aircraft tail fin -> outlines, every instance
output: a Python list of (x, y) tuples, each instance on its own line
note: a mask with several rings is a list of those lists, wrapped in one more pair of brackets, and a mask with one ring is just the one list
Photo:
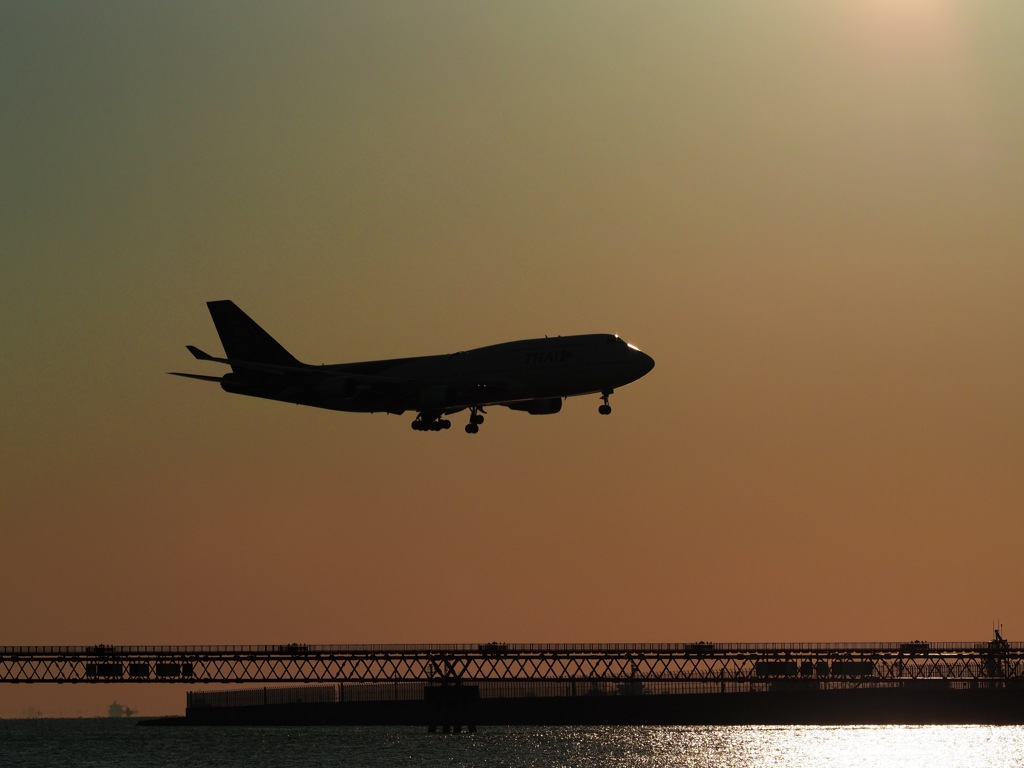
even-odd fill
[(240, 361), (263, 363), (282, 366), (303, 367), (301, 363), (232, 301), (228, 300), (206, 302), (224, 348), (227, 358)]

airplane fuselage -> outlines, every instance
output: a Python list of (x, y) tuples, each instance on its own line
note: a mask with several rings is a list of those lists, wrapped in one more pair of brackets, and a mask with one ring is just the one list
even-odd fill
[[(221, 384), (226, 391), (341, 411), (402, 413), (408, 410), (435, 410), (449, 413), (469, 407), (543, 399), (547, 400), (610, 391), (640, 378), (654, 366), (649, 357), (612, 334), (589, 334), (507, 342), (449, 354), (306, 367), (304, 376), (285, 376), (277, 381), (230, 373)], [(326, 373), (315, 388), (310, 388), (308, 379)], [(388, 381), (385, 385), (367, 383), (361, 377)], [(418, 382), (415, 386), (404, 386), (400, 381)], [(361, 378), (348, 378), (348, 373)]]
[(476, 432), (483, 421), (483, 407), (499, 405), (533, 414), (551, 414), (559, 412), (563, 398), (599, 392), (603, 401), (600, 413), (611, 413), (608, 398), (615, 389), (638, 379), (654, 368), (653, 359), (615, 335), (597, 334), (549, 337), (508, 342), (447, 354), (314, 366), (298, 361), (231, 301), (215, 301), (208, 304), (227, 356), (219, 359), (193, 346), (187, 347), (197, 359), (229, 365), (232, 371), (220, 377), (188, 373), (174, 375), (219, 383), (226, 392), (340, 411), (403, 413), (410, 410), (419, 413), (412, 427), (429, 432), (450, 427), (450, 422), (442, 417), (468, 408), (471, 414), (467, 432)]

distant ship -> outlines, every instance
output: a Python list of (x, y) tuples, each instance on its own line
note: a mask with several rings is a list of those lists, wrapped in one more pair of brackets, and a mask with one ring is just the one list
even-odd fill
[(108, 718), (128, 718), (132, 717), (136, 714), (136, 710), (122, 705), (115, 700), (108, 708)]

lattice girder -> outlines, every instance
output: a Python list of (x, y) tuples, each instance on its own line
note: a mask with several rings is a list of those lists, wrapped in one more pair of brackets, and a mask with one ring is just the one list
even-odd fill
[(643, 682), (694, 681), (734, 683), (799, 679), (848, 684), (927, 679), (1007, 682), (1024, 678), (1024, 643), (914, 643), (838, 644), (796, 644), (534, 645), (316, 646), (68, 646), (0, 647), (0, 682), (35, 683), (315, 683), (324, 682), (347, 683), (530, 680), (544, 681)]

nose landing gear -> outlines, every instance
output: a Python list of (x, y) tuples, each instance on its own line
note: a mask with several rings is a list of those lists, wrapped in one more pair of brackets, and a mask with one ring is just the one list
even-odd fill
[(601, 397), (603, 404), (599, 406), (599, 413), (602, 415), (608, 415), (613, 411), (609, 403), (609, 398), (612, 393), (613, 395), (613, 390), (609, 390), (602, 393)]

